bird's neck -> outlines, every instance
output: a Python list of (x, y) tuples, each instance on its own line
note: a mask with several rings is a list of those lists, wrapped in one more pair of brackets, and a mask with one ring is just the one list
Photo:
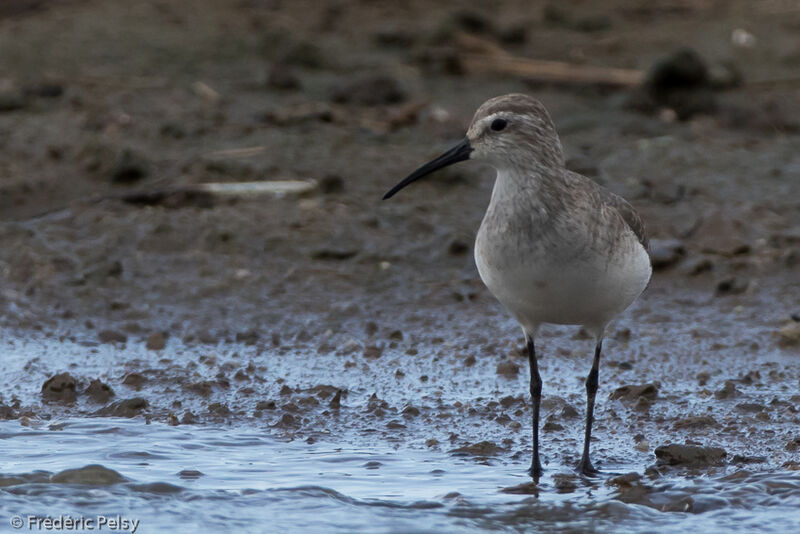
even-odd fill
[(497, 175), (490, 203), (490, 209), (502, 207), (505, 209), (517, 207), (526, 210), (530, 210), (532, 215), (537, 212), (545, 214), (560, 203), (567, 186), (563, 167), (547, 167), (536, 165), (528, 166), (510, 166), (498, 168)]

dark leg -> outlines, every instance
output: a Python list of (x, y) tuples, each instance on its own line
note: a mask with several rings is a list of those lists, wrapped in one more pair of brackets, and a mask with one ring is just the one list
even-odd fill
[(529, 473), (533, 478), (537, 479), (541, 476), (542, 470), (539, 455), (539, 421), (541, 397), (542, 382), (539, 374), (538, 365), (535, 353), (534, 342), (532, 338), (526, 335), (530, 372), (530, 392), (532, 399), (533, 407), (532, 424), (533, 446), (533, 453), (531, 465)]
[(602, 345), (602, 340), (599, 340), (596, 345), (592, 368), (585, 382), (587, 394), (587, 411), (586, 416), (585, 439), (582, 457), (577, 470), (586, 475), (594, 475), (598, 472), (593, 466), (590, 460), (590, 445), (593, 416), (596, 394), (598, 387), (598, 373), (599, 363)]

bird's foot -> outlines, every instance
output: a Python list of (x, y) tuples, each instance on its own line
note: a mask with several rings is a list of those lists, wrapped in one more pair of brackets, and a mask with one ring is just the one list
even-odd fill
[(592, 463), (588, 458), (584, 457), (580, 462), (577, 467), (577, 471), (585, 476), (592, 477), (599, 475), (599, 471), (593, 467)]

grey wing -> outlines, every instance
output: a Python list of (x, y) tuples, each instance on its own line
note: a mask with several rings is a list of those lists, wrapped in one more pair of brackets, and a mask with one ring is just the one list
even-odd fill
[(567, 178), (576, 181), (581, 182), (591, 191), (590, 195), (594, 197), (594, 202), (598, 202), (611, 208), (617, 212), (622, 219), (634, 233), (644, 248), (649, 254), (649, 242), (644, 222), (634, 208), (623, 198), (615, 194), (601, 186), (592, 180), (572, 171), (568, 171)]
[(608, 191), (603, 191), (603, 202), (614, 208), (637, 237), (639, 241), (649, 254), (649, 242), (644, 222), (634, 208), (624, 199)]

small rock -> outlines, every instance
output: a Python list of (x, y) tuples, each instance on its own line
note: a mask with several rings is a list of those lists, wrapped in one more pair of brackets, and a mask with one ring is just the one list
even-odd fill
[(280, 58), (280, 63), (313, 69), (322, 67), (328, 62), (321, 47), (315, 43), (310, 41), (296, 41), (286, 48)]
[(288, 65), (278, 62), (272, 65), (267, 76), (267, 86), (271, 88), (282, 90), (292, 90), (300, 88), (301, 84), (299, 79)]
[(685, 249), (683, 244), (680, 240), (674, 239), (652, 239), (650, 242), (650, 254), (652, 266), (654, 270), (662, 270), (672, 266), (679, 262), (681, 258), (685, 255)]
[(28, 106), (28, 101), (22, 93), (15, 91), (0, 91), (0, 113), (15, 111), (23, 109)]
[(166, 345), (167, 337), (163, 332), (153, 332), (148, 338), (146, 342), (146, 349), (151, 350), (159, 351), (164, 349)]
[(643, 89), (633, 94), (629, 103), (631, 107), (640, 111), (652, 113), (665, 109), (673, 110), (678, 119), (685, 120), (696, 114), (714, 112), (717, 108), (716, 99), (711, 86), (708, 66), (696, 51), (688, 48), (683, 48), (656, 62), (647, 73)]
[[(0, 403), (0, 420), (11, 420), (17, 418), (14, 409), (10, 406)], [(0, 482), (0, 486), (3, 486), (2, 482)]]
[(735, 397), (737, 394), (737, 392), (734, 381), (729, 380), (724, 383), (723, 387), (714, 393), (715, 398), (720, 399), (727, 399)]
[(111, 169), (110, 176), (110, 182), (117, 184), (130, 184), (139, 181), (147, 176), (149, 164), (142, 156), (129, 149), (124, 149), (118, 156)]
[(194, 480), (198, 479), (203, 476), (206, 476), (201, 471), (190, 469), (186, 469), (188, 470), (183, 470), (178, 473), (178, 475), (181, 479), (190, 480)]
[(275, 410), (277, 407), (275, 401), (259, 401), (256, 405), (256, 410)]
[(258, 341), (260, 337), (259, 333), (253, 330), (249, 330), (249, 331), (237, 333), (235, 338), (237, 343), (243, 343), (248, 346), (255, 345)]
[(469, 245), (462, 240), (456, 239), (451, 242), (448, 247), (448, 252), (450, 255), (457, 256), (463, 255), (469, 252)]
[(570, 419), (579, 417), (579, 413), (572, 405), (566, 404), (563, 408), (561, 412), (561, 417), (564, 418)]
[(697, 381), (698, 379), (698, 385), (701, 386), (705, 386), (710, 378), (710, 373), (709, 373), (705, 371), (700, 371), (696, 376)]
[(137, 389), (141, 388), (145, 384), (147, 380), (141, 373), (135, 372), (131, 372), (126, 375), (123, 380), (123, 384)]
[(344, 191), (344, 181), (341, 176), (334, 174), (328, 174), (318, 181), (318, 189), (324, 194), (337, 194)]
[(313, 251), (311, 257), (316, 260), (331, 261), (341, 261), (350, 259), (354, 257), (358, 254), (359, 250), (354, 247), (347, 247), (337, 248), (327, 247)]
[(714, 268), (714, 264), (712, 260), (706, 257), (701, 257), (688, 261), (682, 271), (691, 276), (695, 276), (712, 270)]
[(407, 31), (401, 28), (392, 27), (388, 27), (375, 32), (374, 39), (377, 45), (388, 47), (394, 47), (406, 49), (411, 48), (415, 41), (416, 36), (413, 32)]
[(652, 384), (636, 385), (625, 385), (616, 389), (610, 394), (609, 398), (613, 400), (618, 399), (632, 401), (641, 398), (652, 400), (656, 398), (658, 393), (658, 385), (650, 383)]
[(481, 456), (483, 457), (496, 455), (504, 449), (489, 441), (482, 441), (470, 445), (466, 445), (456, 449), (451, 450), (450, 453), (467, 456)]
[(284, 413), (284, 414), (278, 421), (274, 426), (288, 428), (297, 426), (298, 422), (296, 418), (292, 414), (288, 413)]
[(732, 459), (732, 462), (738, 464), (743, 464), (764, 463), (768, 460), (765, 456), (754, 456), (740, 455), (736, 454)]
[(65, 372), (56, 375), (45, 381), (41, 389), (42, 396), (45, 400), (49, 400), (68, 403), (74, 402), (76, 398), (76, 381), (70, 374)]
[(693, 428), (704, 428), (717, 426), (716, 420), (710, 416), (691, 416), (679, 420), (674, 423), (673, 427), (675, 430)]
[(98, 333), (98, 338), (101, 343), (127, 343), (127, 336), (123, 333), (118, 331), (110, 330), (103, 330)]
[(606, 482), (607, 485), (614, 486), (620, 488), (630, 488), (637, 484), (641, 481), (641, 475), (637, 473), (633, 472), (617, 476), (610, 479)]
[(553, 482), (557, 492), (560, 493), (572, 493), (577, 487), (577, 480), (575, 474), (558, 473), (553, 476)]
[(104, 404), (110, 400), (114, 396), (114, 392), (111, 387), (97, 379), (92, 379), (85, 392), (94, 402)]
[(546, 432), (551, 432), (560, 431), (564, 429), (564, 427), (560, 424), (556, 422), (552, 421), (548, 421), (542, 426), (542, 430)]
[(62, 84), (55, 82), (42, 82), (33, 85), (27, 86), (24, 91), (25, 95), (40, 98), (57, 98), (62, 96), (64, 92), (64, 87)]
[(125, 417), (129, 418), (137, 416), (148, 407), (148, 402), (144, 398), (138, 397), (129, 399), (121, 400), (101, 409), (96, 413), (99, 415), (106, 416)]
[(800, 345), (800, 321), (792, 320), (782, 326), (778, 333), (779, 335), (779, 345), (783, 347), (788, 347)]
[(720, 280), (717, 284), (715, 294), (718, 296), (722, 296), (742, 293), (747, 289), (749, 282), (747, 279), (739, 277), (733, 277)]
[(716, 465), (721, 464), (727, 453), (724, 449), (716, 447), (707, 447), (691, 445), (669, 444), (671, 445), (662, 446), (655, 449), (655, 454), (659, 462), (668, 465), (705, 466)]
[(528, 26), (524, 23), (517, 23), (497, 29), (495, 33), (500, 42), (507, 45), (520, 45), (526, 42), (528, 35)]
[(417, 408), (410, 405), (403, 409), (402, 413), (404, 417), (411, 418), (416, 417), (420, 415), (420, 410)]
[(538, 495), (541, 489), (538, 483), (534, 482), (527, 482), (518, 485), (504, 488), (500, 490), (503, 493), (511, 494), (530, 495)]
[(406, 101), (407, 95), (396, 79), (385, 75), (376, 75), (367, 78), (363, 78), (347, 84), (333, 91), (331, 99), (336, 103), (351, 104), (366, 106), (375, 106), (396, 104)]
[(369, 345), (364, 348), (363, 352), (363, 356), (367, 359), (375, 359), (380, 358), (383, 352), (383, 348), (373, 345)]
[(520, 368), (520, 366), (514, 362), (506, 360), (498, 364), (496, 369), (496, 373), (507, 378), (511, 378), (518, 375)]
[(334, 410), (339, 410), (341, 406), (342, 391), (341, 389), (336, 391), (336, 393), (329, 403), (329, 407)]
[(486, 33), (492, 31), (492, 23), (483, 13), (470, 9), (463, 9), (456, 12), (453, 16), (453, 23), (461, 29), (467, 32), (474, 33)]
[(93, 486), (106, 486), (115, 484), (127, 481), (127, 479), (115, 471), (107, 468), (101, 465), (88, 465), (81, 468), (65, 470), (53, 475), (50, 480), (52, 483), (65, 484), (77, 484)]

